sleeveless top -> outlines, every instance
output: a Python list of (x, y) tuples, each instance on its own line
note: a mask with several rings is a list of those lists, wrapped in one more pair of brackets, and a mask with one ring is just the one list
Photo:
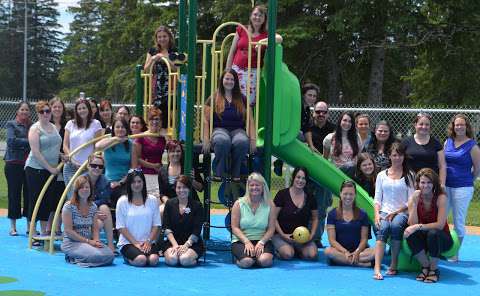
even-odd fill
[[(52, 127), (53, 131), (49, 133), (42, 129), (39, 122), (38, 122), (31, 126), (34, 130), (36, 127), (39, 131), (39, 151), (43, 156), (50, 166), (55, 167), (58, 165), (60, 152), (60, 148), (62, 141), (62, 139), (59, 133), (53, 124), (49, 123)], [(45, 169), (38, 159), (34, 156), (31, 150), (25, 163), (25, 167), (30, 167), (36, 169)]]
[(472, 158), (470, 153), (472, 148), (476, 145), (475, 141), (471, 139), (464, 143), (458, 147), (456, 147), (453, 138), (448, 138), (445, 145), (445, 156), (447, 168), (446, 186), (455, 188), (464, 187), (472, 187), (474, 179), (471, 171), (473, 164)]
[[(436, 196), (433, 197), (431, 202), (431, 206), (429, 211), (427, 211), (423, 202), (423, 198), (420, 194), (419, 202), (418, 200), (417, 210), (418, 222), (421, 224), (426, 224), (433, 223), (437, 221), (438, 212), (437, 201), (438, 197)], [(447, 222), (446, 222), (442, 230), (448, 234), (450, 233), (449, 228)]]
[[(239, 129), (245, 129), (246, 126), (244, 117), (237, 110), (237, 109), (233, 103), (234, 102), (230, 103), (224, 98), (225, 104), (225, 108), (222, 114), (215, 112), (213, 116), (213, 128), (224, 128), (230, 132)], [(242, 95), (242, 100), (244, 105), (246, 109), (246, 98)]]
[[(151, 163), (156, 163), (154, 164), (162, 163), (162, 156), (166, 145), (166, 141), (164, 137), (158, 137), (157, 143), (146, 137), (140, 138), (135, 141), (141, 145), (142, 149), (141, 154), (141, 159), (142, 159)], [(147, 168), (142, 166), (142, 170), (144, 174), (158, 174), (155, 170), (151, 168)]]
[[(270, 208), (269, 204), (264, 202), (261, 203), (254, 214), (250, 206), (246, 197), (239, 198), (240, 212), (240, 228), (246, 237), (250, 240), (260, 240), (265, 233), (268, 227)], [(232, 242), (236, 242), (240, 239), (234, 235), (233, 236)]]
[(128, 172), (130, 168), (131, 164), (131, 153), (133, 146), (131, 141), (129, 138), (128, 143), (129, 146), (128, 151), (123, 143), (119, 143), (114, 146), (109, 148), (104, 151), (105, 167), (105, 175), (110, 182), (115, 181), (120, 181)]
[[(81, 236), (87, 239), (92, 239), (92, 227), (94, 222), (94, 218), (97, 211), (97, 207), (94, 203), (90, 203), (88, 212), (87, 216), (83, 216), (80, 212), (77, 206), (67, 201), (63, 207), (62, 212), (69, 211), (72, 216), (72, 227), (75, 232)], [(64, 238), (63, 242), (75, 242), (75, 240), (71, 239), (65, 231), (64, 234)]]

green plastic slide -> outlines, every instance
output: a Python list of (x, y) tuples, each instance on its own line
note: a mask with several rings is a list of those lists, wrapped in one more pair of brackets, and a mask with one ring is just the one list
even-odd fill
[[(304, 143), (297, 139), (300, 128), (301, 94), (299, 82), (297, 78), (282, 61), (283, 48), (278, 43), (276, 46), (276, 58), (274, 112), (273, 129), (273, 154), (293, 166), (301, 166), (306, 167), (311, 177), (320, 184), (326, 187), (334, 194), (338, 196), (341, 183), (346, 179), (350, 179), (343, 172), (338, 169), (330, 162), (317, 153), (312, 152), (310, 148)], [(373, 201), (365, 190), (358, 188), (356, 203), (361, 208), (365, 210), (371, 220), (374, 218)], [(266, 88), (266, 69), (268, 65), (268, 61), (263, 69), (260, 86), (260, 97), (264, 99)], [(263, 145), (263, 127), (264, 123), (260, 119), (259, 126), (258, 145)], [(265, 108), (265, 100), (260, 99), (260, 109)]]
[[(282, 61), (283, 51), (281, 44), (276, 44), (275, 77), (275, 89), (273, 127), (273, 154), (277, 157), (296, 167), (301, 166), (306, 168), (313, 179), (320, 184), (328, 189), (334, 194), (338, 196), (340, 186), (345, 179), (350, 179), (342, 171), (338, 169), (330, 162), (317, 153), (312, 152), (308, 146), (297, 139), (300, 129), (301, 97), (301, 92), (299, 82), (297, 78)], [(357, 191), (356, 204), (366, 212), (371, 222), (374, 222), (374, 207), (373, 200), (364, 189), (358, 186)], [(405, 241), (404, 242), (399, 257), (398, 269), (404, 271), (412, 271), (419, 270), (420, 266), (416, 260), (411, 260), (411, 254)], [(267, 59), (266, 65), (263, 69), (260, 82), (260, 98), (265, 98), (266, 92), (266, 85), (267, 69), (269, 62)], [(455, 254), (459, 247), (459, 243), (455, 232), (451, 234), (454, 241), (454, 246), (442, 255), (446, 256)], [(259, 123), (258, 137), (257, 146), (263, 146), (263, 129), (264, 125), (263, 118), (260, 118)], [(268, 107), (264, 99), (260, 99), (260, 114), (263, 114), (262, 110)]]

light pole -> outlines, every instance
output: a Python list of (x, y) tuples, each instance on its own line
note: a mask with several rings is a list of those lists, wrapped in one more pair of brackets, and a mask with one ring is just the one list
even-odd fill
[(28, 34), (27, 27), (28, 23), (27, 18), (28, 15), (27, 10), (27, 0), (24, 0), (24, 46), (23, 67), (23, 101), (27, 101), (27, 40)]

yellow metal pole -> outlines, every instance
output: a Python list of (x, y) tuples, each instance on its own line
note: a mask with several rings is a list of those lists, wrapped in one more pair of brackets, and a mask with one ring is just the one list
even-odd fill
[[(52, 230), (57, 228), (56, 227), (58, 223), (62, 207), (68, 192), (78, 177), (83, 171), (88, 163), (88, 159), (79, 168), (66, 186), (57, 206), (52, 224), (52, 229), (51, 234), (49, 240), (49, 253), (53, 255), (54, 249), (55, 231)], [(102, 139), (110, 136), (110, 134), (107, 134), (94, 139), (80, 146), (76, 149), (70, 153), (70, 157), (79, 151), (86, 146)], [(131, 135), (127, 137), (131, 139), (145, 137), (156, 137), (161, 136), (157, 133), (146, 132), (141, 134)], [(103, 151), (109, 148), (114, 145), (112, 145), (103, 149)]]
[[(33, 239), (35, 228), (36, 223), (35, 223), (38, 211), (44, 196), (49, 186), (53, 180), (57, 175), (51, 174), (45, 183), (38, 197), (32, 214), (29, 228), (28, 243), (28, 248), (32, 248)], [(56, 166), (57, 170), (61, 170), (64, 164), (65, 163), (61, 162)]]

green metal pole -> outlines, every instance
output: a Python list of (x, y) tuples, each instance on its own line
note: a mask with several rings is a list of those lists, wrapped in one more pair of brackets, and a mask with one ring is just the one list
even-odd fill
[[(179, 34), (178, 39), (178, 50), (183, 53), (187, 51), (187, 36), (188, 38), (187, 31), (187, 13), (186, 6), (187, 0), (179, 0), (179, 15), (178, 20), (179, 18), (178, 31)], [(181, 103), (181, 85), (180, 81), (177, 81), (177, 86), (176, 103), (179, 107)], [(176, 129), (178, 131), (180, 130), (181, 116), (181, 112), (177, 112), (176, 117), (177, 115), (177, 121), (176, 119), (177, 124)], [(185, 74), (187, 71), (187, 67), (183, 64), (180, 68), (180, 74)]]
[(143, 115), (143, 104), (144, 94), (143, 81), (141, 76), (141, 72), (143, 69), (143, 65), (138, 65), (136, 66), (135, 77), (135, 102), (136, 106), (135, 111), (136, 115), (140, 116)]
[(194, 109), (196, 89), (195, 84), (196, 60), (196, 43), (197, 7), (197, 0), (190, 0), (189, 4), (188, 41), (188, 50), (189, 54), (188, 57), (187, 99), (186, 122), (186, 137), (185, 146), (184, 169), (184, 174), (189, 174), (192, 168), (193, 144), (193, 131)]
[(187, 48), (187, 29), (186, 8), (186, 0), (180, 0), (179, 5), (179, 40), (178, 38), (179, 44), (179, 51), (184, 53)]
[(277, 6), (277, 0), (268, 0), (268, 47), (267, 51), (268, 59), (268, 67), (266, 91), (265, 113), (264, 118), (265, 118), (264, 125), (265, 136), (264, 147), (264, 171), (266, 182), (270, 187), (271, 181), (271, 164), (273, 133), (273, 105), (275, 94), (274, 89), (275, 91), (275, 40), (276, 28)]

